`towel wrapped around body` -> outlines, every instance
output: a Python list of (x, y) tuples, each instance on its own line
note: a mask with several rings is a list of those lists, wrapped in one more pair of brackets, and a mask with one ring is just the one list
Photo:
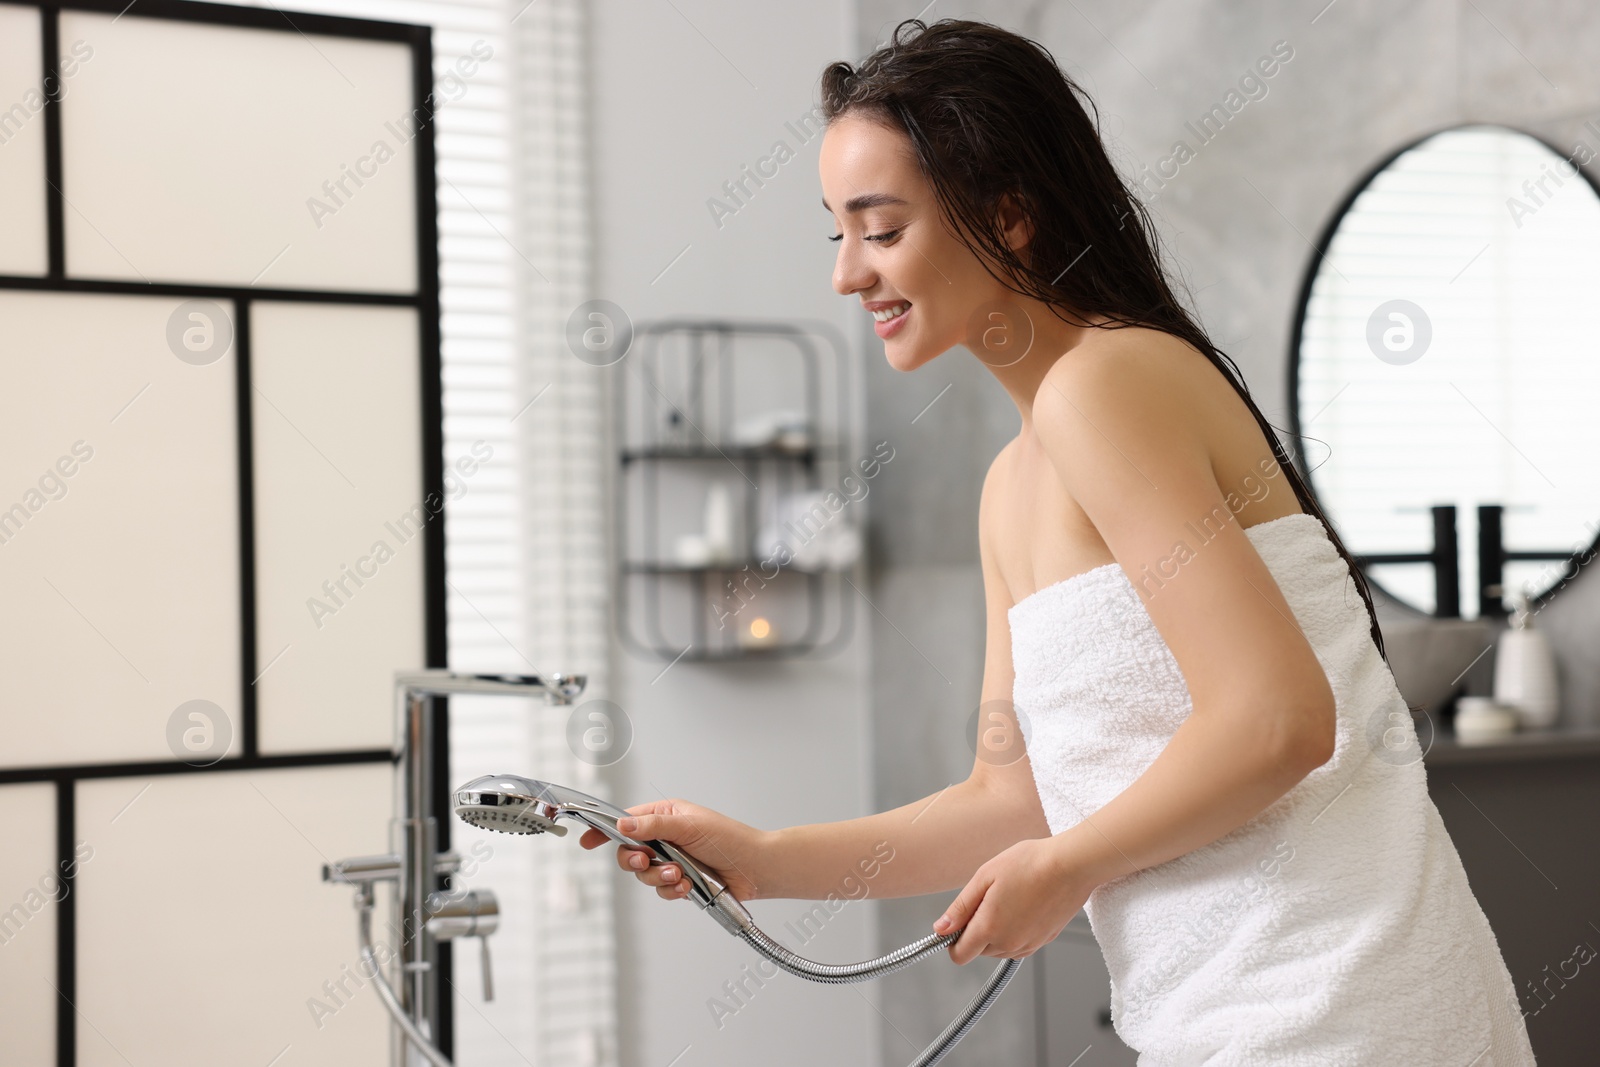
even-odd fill
[[(1419, 741), (1403, 698), (1371, 638), (1369, 616), (1346, 565), (1315, 516), (1299, 512), (1246, 528), (1326, 672), (1338, 704), (1335, 755), (1249, 822), (1200, 849), (1097, 887), (1084, 909), (1110, 970), (1112, 1025), (1145, 1067), (1353, 1067), (1386, 1063), (1418, 1067), (1525, 1067), (1534, 1061), (1512, 979), (1427, 788)], [(1154, 761), (1193, 707), (1179, 667), (1119, 564), (1108, 564), (1047, 587), (1013, 605), (1009, 614), (1015, 674), (1014, 699), (1041, 803), (1053, 834), (1074, 826), (1125, 789)]]

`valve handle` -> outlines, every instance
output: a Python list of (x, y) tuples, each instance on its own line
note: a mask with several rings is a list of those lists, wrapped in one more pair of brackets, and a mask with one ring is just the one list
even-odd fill
[(485, 1002), (492, 1002), (494, 998), (494, 992), (491, 960), (488, 937), (486, 934), (480, 934), (481, 956), (483, 991), (483, 998)]

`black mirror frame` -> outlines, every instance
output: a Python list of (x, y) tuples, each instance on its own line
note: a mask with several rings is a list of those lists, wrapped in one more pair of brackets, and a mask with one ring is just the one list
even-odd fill
[[(1288, 420), (1291, 437), (1287, 450), (1313, 496), (1331, 520), (1337, 521), (1337, 515), (1317, 489), (1314, 472), (1307, 467), (1301, 443), (1304, 439), (1300, 413), (1301, 345), (1312, 288), (1331, 245), (1331, 241), (1358, 198), (1382, 172), (1388, 169), (1398, 158), (1436, 136), (1452, 130), (1488, 126), (1495, 127), (1534, 140), (1561, 159), (1571, 158), (1541, 136), (1498, 122), (1464, 122), (1436, 128), (1396, 148), (1367, 169), (1347, 191), (1318, 232), (1311, 257), (1303, 270), (1289, 341), (1286, 380)], [(1600, 553), (1600, 532), (1584, 550), (1558, 556), (1547, 552), (1505, 552), (1502, 548), (1503, 561), (1551, 557), (1565, 562), (1562, 575), (1549, 588), (1530, 596), (1530, 610), (1537, 614)], [(1428, 616), (1421, 608), (1387, 588), (1372, 575), (1362, 553), (1351, 552), (1363, 568), (1370, 586), (1390, 601), (1420, 615)], [(1596, 198), (1600, 200), (1600, 182), (1585, 165), (1573, 164)], [(1479, 618), (1506, 614), (1497, 603), (1492, 611), (1480, 600)], [(1600, 147), (1590, 159), (1600, 161)]]

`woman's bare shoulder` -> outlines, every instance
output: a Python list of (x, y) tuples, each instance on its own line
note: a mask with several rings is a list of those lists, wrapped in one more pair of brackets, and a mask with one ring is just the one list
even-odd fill
[(1140, 424), (1157, 435), (1182, 437), (1197, 430), (1197, 420), (1214, 396), (1212, 390), (1221, 382), (1212, 363), (1187, 341), (1162, 331), (1141, 327), (1091, 330), (1079, 344), (1064, 354), (1047, 370), (1033, 404), (1035, 432), (1046, 438), (1063, 421), (1101, 427), (1106, 422)]
[(980, 539), (983, 535), (986, 527), (999, 507), (1006, 488), (1014, 476), (1014, 460), (1019, 438), (1013, 438), (999, 450), (989, 465), (981, 487), (979, 515), (980, 525)]
[(1046, 375), (1046, 383), (1059, 385), (1079, 375), (1105, 374), (1148, 388), (1170, 387), (1180, 390), (1193, 385), (1193, 375), (1215, 369), (1210, 360), (1188, 341), (1173, 334), (1147, 327), (1129, 326), (1089, 330), (1078, 344), (1057, 360)]

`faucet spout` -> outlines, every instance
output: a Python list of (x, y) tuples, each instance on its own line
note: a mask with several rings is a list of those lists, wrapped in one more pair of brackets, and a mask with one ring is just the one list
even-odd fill
[(568, 705), (582, 693), (586, 685), (586, 676), (555, 674), (544, 676), (529, 674), (499, 674), (454, 672), (446, 669), (396, 672), (396, 686), (415, 696), (442, 696), (472, 694), (519, 696), (541, 695), (551, 704)]

